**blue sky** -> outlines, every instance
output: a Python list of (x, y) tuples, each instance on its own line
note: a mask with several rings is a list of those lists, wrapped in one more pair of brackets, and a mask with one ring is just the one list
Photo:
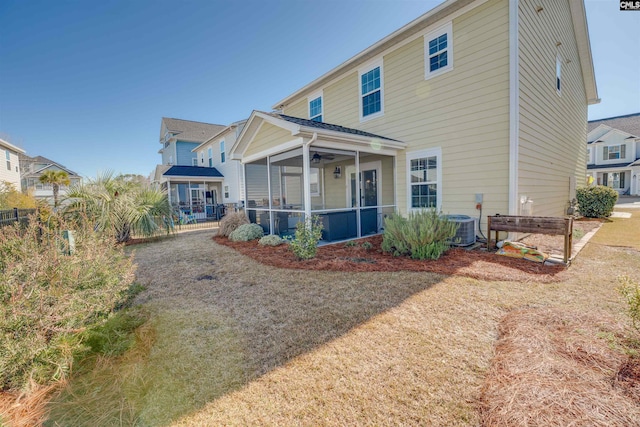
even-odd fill
[[(161, 116), (223, 124), (246, 118), (253, 109), (269, 110), (273, 104), (442, 2), (437, 0), (292, 0), (74, 1), (1, 0), (0, 5), (0, 137), (25, 149), (29, 155), (46, 156), (85, 176), (94, 177), (98, 171), (110, 171), (148, 175), (160, 160), (158, 140)], [(617, 0), (585, 0), (599, 93), (602, 103), (589, 108), (590, 119), (640, 112), (640, 12), (620, 12)]]

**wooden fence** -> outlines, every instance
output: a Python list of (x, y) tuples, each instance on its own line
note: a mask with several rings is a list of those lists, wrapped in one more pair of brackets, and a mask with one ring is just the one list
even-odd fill
[(16, 222), (20, 222), (24, 224), (28, 223), (29, 215), (36, 213), (36, 209), (22, 209), (14, 208), (9, 210), (0, 210), (0, 227), (14, 224)]

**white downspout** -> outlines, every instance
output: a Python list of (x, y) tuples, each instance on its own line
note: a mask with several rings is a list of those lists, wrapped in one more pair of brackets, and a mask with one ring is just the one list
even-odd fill
[(510, 215), (518, 215), (518, 194), (519, 190), (518, 185), (519, 174), (518, 170), (519, 150), (519, 47), (518, 32), (519, 24), (518, 20), (519, 8), (519, 0), (510, 0), (509, 3), (509, 149), (508, 206)]
[(317, 140), (317, 134), (315, 131), (311, 139), (305, 143), (303, 143), (303, 174), (304, 186), (304, 205), (305, 219), (311, 218), (311, 206), (310, 181), (310, 152), (309, 148), (311, 144)]

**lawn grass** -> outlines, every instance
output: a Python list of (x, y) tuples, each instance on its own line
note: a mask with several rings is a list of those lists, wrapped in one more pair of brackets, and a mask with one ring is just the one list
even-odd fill
[[(50, 425), (194, 425), (477, 425), (481, 422), (478, 407), (482, 386), (493, 359), (500, 320), (512, 310), (527, 307), (548, 307), (563, 311), (580, 311), (624, 321), (624, 305), (616, 289), (620, 273), (638, 279), (640, 256), (619, 228), (638, 227), (640, 211), (630, 220), (611, 220), (596, 235), (600, 240), (583, 248), (563, 282), (547, 284), (488, 281), (426, 273), (348, 273), (278, 269), (262, 266), (230, 249), (213, 244), (210, 233), (186, 234), (135, 248), (139, 282), (147, 288), (136, 300), (150, 312), (151, 320), (138, 331), (139, 345), (120, 358), (104, 361), (103, 368), (74, 378), (66, 392), (51, 405)], [(604, 246), (610, 237), (619, 247)], [(629, 241), (635, 234), (626, 232)]]

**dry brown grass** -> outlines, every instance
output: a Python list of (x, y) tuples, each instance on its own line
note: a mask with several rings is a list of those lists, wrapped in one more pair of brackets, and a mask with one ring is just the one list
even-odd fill
[(29, 427), (40, 425), (46, 419), (48, 412), (47, 405), (52, 395), (58, 390), (64, 386), (65, 382), (60, 382), (47, 386), (41, 386), (33, 383), (27, 392), (0, 392), (0, 426)]
[(501, 337), (496, 348), (496, 354), (483, 388), (481, 400), (483, 404), (482, 419), (483, 425), (532, 426), (558, 426), (579, 425), (619, 427), (637, 425), (640, 421), (640, 405), (628, 397), (623, 388), (614, 381), (619, 370), (626, 360), (625, 354), (610, 347), (611, 341), (606, 338), (623, 332), (623, 328), (607, 315), (543, 308), (517, 310), (506, 316), (500, 324)]
[[(638, 252), (624, 248), (588, 244), (559, 283), (491, 281), (421, 272), (355, 273), (280, 269), (261, 265), (231, 249), (214, 244), (210, 232), (180, 235), (160, 242), (135, 247), (139, 281), (148, 288), (137, 300), (151, 311), (155, 340), (147, 356), (136, 365), (136, 384), (124, 377), (118, 386), (140, 425), (480, 425), (478, 406), (487, 371), (491, 368), (502, 317), (524, 307), (548, 307), (560, 313), (597, 313), (616, 326), (624, 309), (616, 288), (616, 274), (626, 274), (637, 280), (640, 258)], [(84, 407), (87, 426), (104, 415), (106, 404)]]

